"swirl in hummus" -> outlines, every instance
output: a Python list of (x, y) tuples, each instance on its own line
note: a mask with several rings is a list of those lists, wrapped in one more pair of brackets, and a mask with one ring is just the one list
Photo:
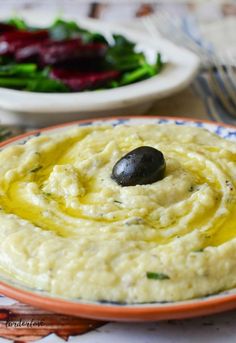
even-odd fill
[[(116, 127), (104, 126), (77, 127), (61, 133), (44, 134), (29, 140), (25, 145), (11, 145), (0, 152), (0, 264), (1, 272), (31, 287), (44, 290), (63, 297), (135, 303), (158, 301), (177, 301), (206, 295), (236, 286), (236, 144), (225, 140), (203, 129), (170, 125), (149, 125), (129, 126), (121, 125)], [(123, 155), (140, 146), (151, 146), (163, 152), (166, 163), (165, 178), (152, 184), (121, 187), (110, 177), (114, 165)]]

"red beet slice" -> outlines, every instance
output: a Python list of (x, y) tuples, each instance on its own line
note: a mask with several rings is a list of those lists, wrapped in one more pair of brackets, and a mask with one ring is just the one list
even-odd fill
[(83, 44), (80, 39), (72, 39), (74, 40), (58, 41), (52, 41), (48, 40), (28, 42), (20, 45), (18, 44), (15, 48), (15, 52), (14, 54), (16, 61), (21, 62), (29, 61), (38, 63), (40, 66), (44, 66), (49, 65), (59, 66), (63, 68), (69, 68), (77, 69), (80, 67), (81, 70), (95, 70), (99, 69), (100, 62), (106, 50), (104, 44)]
[(0, 23), (0, 34), (8, 32), (16, 31), (18, 29), (13, 25), (12, 25), (5, 23)]
[(20, 45), (15, 49), (15, 53), (14, 56), (17, 62), (29, 62), (29, 61), (38, 63), (39, 62), (39, 58), (40, 50), (43, 44), (47, 44), (48, 40), (44, 40), (41, 42), (36, 41), (28, 42), (25, 44)]
[(60, 50), (61, 46), (71, 45), (73, 44), (77, 49), (77, 45), (81, 45), (81, 41), (82, 40), (79, 39), (75, 40), (63, 41), (59, 41), (45, 40), (40, 42), (36, 41), (30, 43), (25, 46), (22, 46), (18, 48), (15, 54), (15, 57), (17, 61), (22, 61), (34, 59), (41, 56), (40, 61), (39, 61), (41, 65), (46, 65), (45, 61), (48, 57), (50, 54), (50, 58), (58, 58), (58, 56), (52, 56), (52, 54), (56, 52), (60, 53)]
[(18, 31), (8, 32), (4, 34), (0, 37), (0, 55), (6, 55), (10, 54), (11, 55), (15, 53), (18, 48), (47, 39), (49, 34), (47, 30), (42, 30), (33, 32), (23, 31)]
[(89, 72), (85, 73), (81, 72), (72, 72), (68, 70), (56, 68), (53, 68), (50, 75), (53, 78), (61, 81), (66, 85), (73, 91), (81, 91), (87, 89), (93, 89), (97, 87), (106, 86), (107, 82), (118, 78), (120, 74), (121, 73), (115, 70), (114, 70), (98, 72)]
[(107, 49), (107, 47), (105, 44), (97, 43), (92, 43), (86, 44), (82, 43), (80, 39), (71, 39), (69, 40), (54, 42), (41, 46), (40, 51), (40, 60), (42, 65), (54, 65), (63, 63), (69, 61), (73, 61), (77, 59), (84, 58), (94, 58), (104, 56)]

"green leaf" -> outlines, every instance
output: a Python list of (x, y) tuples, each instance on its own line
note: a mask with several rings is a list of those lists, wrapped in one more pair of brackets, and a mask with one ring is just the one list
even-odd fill
[(114, 46), (115, 45), (117, 47), (121, 47), (123, 49), (129, 50), (133, 51), (135, 47), (136, 44), (133, 42), (132, 42), (126, 38), (126, 37), (122, 35), (115, 34), (114, 33), (113, 38), (115, 42)]
[(52, 39), (57, 40), (63, 40), (73, 38), (81, 38), (85, 43), (94, 42), (100, 42), (108, 44), (107, 41), (104, 36), (99, 33), (95, 32), (91, 32), (87, 30), (80, 27), (76, 22), (72, 21), (65, 21), (62, 19), (58, 18), (52, 25), (49, 29), (49, 32)]
[(141, 52), (136, 52), (135, 50), (135, 46), (136, 44), (130, 41), (123, 36), (121, 35), (113, 35), (114, 43), (111, 45), (109, 47), (105, 57), (107, 63), (115, 69), (117, 70), (124, 71), (130, 71), (136, 69), (141, 66), (146, 62), (144, 54)]
[(12, 63), (12, 59), (10, 58), (8, 57), (10, 56), (0, 56), (0, 66), (3, 65), (7, 64)]
[(14, 78), (0, 77), (0, 87), (11, 88), (18, 89), (22, 89), (27, 86), (27, 84), (29, 80), (24, 78)]
[(122, 51), (118, 51), (114, 48), (109, 48), (105, 57), (107, 62), (112, 65), (112, 67), (116, 69), (117, 70), (124, 71), (128, 71), (136, 69), (143, 65), (145, 60), (143, 53), (128, 53), (124, 50)]
[(83, 33), (81, 30), (80, 35), (80, 36), (83, 41), (83, 42), (87, 43), (94, 42), (103, 43), (108, 45), (108, 43), (104, 36), (102, 34), (95, 32), (90, 32), (86, 30), (83, 30)]
[(0, 66), (0, 76), (4, 76), (19, 75), (31, 75), (37, 71), (37, 65), (32, 63), (26, 63), (22, 64), (11, 64)]
[(146, 275), (148, 279), (159, 280), (166, 280), (171, 278), (166, 274), (162, 273), (148, 272), (147, 271)]
[(151, 76), (145, 65), (144, 67), (142, 67), (133, 71), (125, 73), (121, 79), (120, 84), (121, 85), (125, 85), (130, 84), (136, 82), (140, 80), (142, 80)]
[(25, 90), (35, 92), (67, 92), (68, 90), (68, 88), (61, 82), (56, 80), (44, 78), (38, 78), (40, 79), (36, 79), (28, 80)]
[(52, 39), (57, 40), (64, 40), (70, 38), (75, 38), (77, 35), (78, 37), (78, 27), (76, 23), (72, 21), (69, 21), (67, 22), (61, 19), (57, 19), (52, 25), (49, 29), (49, 32)]
[(28, 27), (26, 23), (22, 18), (18, 17), (14, 17), (10, 19), (7, 22), (7, 23), (12, 25), (16, 27), (17, 29), (22, 30), (26, 30)]
[(35, 76), (21, 77), (23, 78), (17, 77), (0, 77), (0, 87), (10, 88), (30, 91), (35, 92), (66, 92), (68, 91), (68, 87), (63, 84), (62, 82), (48, 78), (45, 77), (40, 74)]
[(119, 82), (114, 80), (113, 80), (109, 82), (107, 86), (109, 88), (115, 88), (119, 87)]
[(161, 53), (158, 52), (156, 62), (156, 73), (158, 74), (161, 70), (163, 68), (164, 62), (163, 64)]

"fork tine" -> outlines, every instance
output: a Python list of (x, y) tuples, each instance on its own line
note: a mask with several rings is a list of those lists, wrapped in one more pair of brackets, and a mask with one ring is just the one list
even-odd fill
[(225, 108), (229, 115), (236, 117), (236, 94), (234, 86), (236, 87), (236, 81), (234, 77), (234, 71), (231, 63), (224, 63), (226, 66), (219, 62), (218, 58), (199, 45), (186, 33), (183, 31), (179, 20), (166, 11), (161, 10), (158, 13), (143, 19), (143, 23), (150, 34), (155, 38), (160, 34), (165, 37), (177, 45), (181, 45), (191, 50), (200, 57), (203, 66), (208, 73), (209, 76), (208, 81), (213, 94), (215, 94)]
[(214, 67), (212, 66), (213, 67), (209, 68), (209, 85), (210, 85), (214, 95), (214, 92), (218, 97), (230, 115), (235, 116), (236, 114), (235, 108), (232, 105), (226, 96), (224, 95), (222, 87), (219, 85), (219, 81), (215, 75)]
[(171, 14), (164, 10), (160, 10), (157, 14), (152, 15), (153, 21), (155, 21), (155, 25), (153, 26), (157, 26), (159, 30), (164, 36), (168, 36), (169, 40), (174, 42), (175, 43), (183, 46), (192, 51), (200, 58), (203, 65), (207, 65), (207, 63), (206, 52), (193, 40), (188, 36), (188, 34), (183, 31), (179, 23), (179, 19), (175, 17), (170, 15)]
[[(177, 26), (177, 24), (173, 21), (175, 20), (170, 20), (169, 15), (169, 14), (163, 11), (161, 11), (157, 13), (159, 14), (153, 15), (153, 17), (154, 21), (160, 32), (162, 32), (167, 35), (178, 43), (182, 42), (183, 39), (181, 30)], [(187, 44), (189, 42), (184, 41), (184, 43), (186, 43)]]
[[(236, 91), (234, 87), (229, 78), (228, 70), (227, 65), (228, 65), (228, 61), (226, 61), (226, 59), (218, 61), (218, 59), (215, 59), (216, 61), (215, 65), (218, 71), (220, 76), (223, 83), (223, 85), (226, 90), (231, 101), (235, 107), (235, 112), (236, 110)], [(233, 74), (231, 76), (233, 79)], [(223, 66), (224, 64), (224, 68)]]
[(236, 73), (235, 74), (236, 66), (236, 57), (235, 57), (228, 52), (226, 55), (227, 59), (228, 62), (226, 66), (228, 71), (228, 75), (230, 79), (231, 82), (235, 88), (236, 90), (236, 75), (235, 77)]
[(218, 113), (213, 100), (209, 95), (206, 100), (209, 108), (210, 112), (211, 115), (216, 122), (222, 122), (222, 120)]

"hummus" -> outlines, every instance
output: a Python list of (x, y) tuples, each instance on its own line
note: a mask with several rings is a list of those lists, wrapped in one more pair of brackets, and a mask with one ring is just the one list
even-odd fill
[[(121, 125), (116, 127), (104, 126), (77, 127), (61, 133), (44, 134), (20, 145), (11, 145), (0, 152), (0, 265), (1, 273), (9, 276), (30, 287), (44, 290), (54, 295), (73, 298), (133, 303), (160, 301), (177, 301), (207, 295), (236, 286), (236, 144), (221, 138), (203, 129), (171, 125), (151, 125), (129, 126)], [(166, 170), (164, 179), (151, 184), (122, 187), (111, 178), (111, 172), (115, 163), (128, 152), (140, 146), (151, 146), (161, 151), (165, 156)]]

